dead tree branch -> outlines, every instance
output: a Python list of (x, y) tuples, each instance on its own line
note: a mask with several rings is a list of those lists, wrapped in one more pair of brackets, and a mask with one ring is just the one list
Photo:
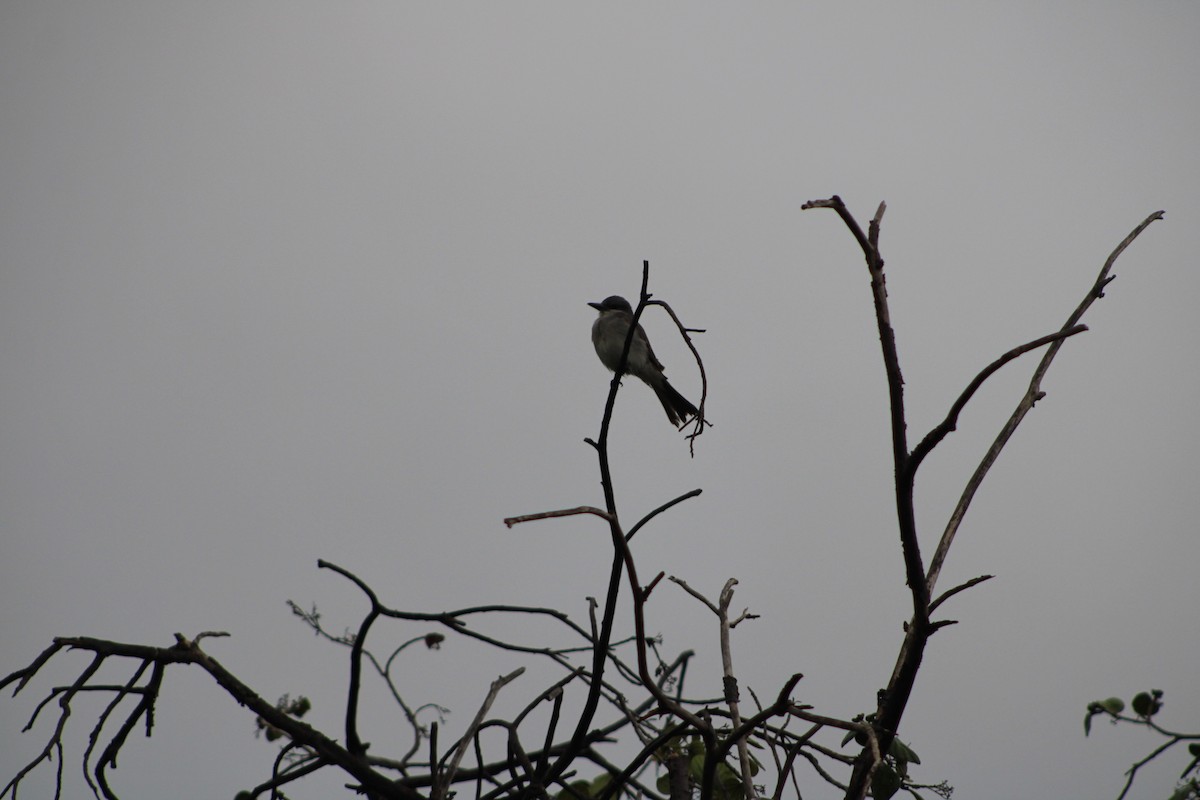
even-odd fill
[[(930, 592), (935, 587), (949, 549), (976, 492), (1002, 450), (1030, 410), (1045, 394), (1041, 389), (1041, 383), (1063, 343), (1065, 336), (1051, 343), (1034, 372), (1026, 392), (967, 483), (952, 513), (930, 563), (926, 582)], [(1103, 290), (1116, 276), (1110, 274), (1116, 260), (1133, 241), (1153, 222), (1163, 218), (1165, 212), (1160, 210), (1149, 215), (1115, 248), (1106, 260), (1096, 280), (1079, 305), (1066, 320), (1061, 330), (1063, 334), (1075, 328), (1083, 316), (1093, 303), (1104, 296)]]
[[(862, 249), (867, 265), (888, 386), (895, 482), (896, 510), (907, 582), (912, 596), (913, 609), (888, 687), (881, 691), (872, 726), (878, 741), (864, 748), (856, 764), (846, 796), (850, 800), (861, 800), (868, 790), (872, 771), (878, 766), (881, 753), (888, 753), (909, 700), (930, 634), (951, 621), (932, 624), (929, 617), (934, 604), (929, 601), (950, 545), (977, 488), (1022, 419), (1042, 396), (1041, 381), (1065, 339), (1087, 328), (1078, 324), (1084, 313), (1102, 295), (1115, 260), (1150, 223), (1162, 217), (1162, 211), (1149, 215), (1112, 253), (1083, 301), (1058, 332), (1010, 350), (979, 373), (950, 408), (947, 417), (924, 438), (912, 452), (908, 451), (902, 375), (887, 298), (883, 259), (879, 250), (880, 223), (886, 205), (881, 203), (865, 234), (839, 196), (827, 199), (805, 203), (803, 208), (830, 208), (838, 214)], [(926, 571), (920, 551), (913, 502), (916, 471), (923, 460), (956, 426), (959, 413), (985, 380), (1003, 366), (1027, 351), (1049, 345), (1032, 378), (1027, 393), (969, 481)], [(941, 596), (938, 603), (973, 584), (967, 583)]]

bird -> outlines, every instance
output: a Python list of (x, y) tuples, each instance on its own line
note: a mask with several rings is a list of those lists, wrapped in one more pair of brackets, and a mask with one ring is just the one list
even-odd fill
[[(676, 427), (698, 413), (697, 408), (677, 391), (667, 380), (663, 366), (656, 358), (644, 330), (639, 323), (630, 345), (625, 371), (646, 383), (656, 394), (663, 407), (670, 422)], [(624, 297), (613, 295), (598, 303), (589, 302), (599, 313), (592, 327), (592, 341), (600, 361), (611, 371), (617, 371), (633, 315), (632, 307)]]

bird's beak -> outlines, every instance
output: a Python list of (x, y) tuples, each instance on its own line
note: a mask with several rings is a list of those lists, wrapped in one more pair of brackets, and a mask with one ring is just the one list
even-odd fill
[(601, 303), (593, 302), (588, 302), (587, 305), (599, 311), (604, 309)]

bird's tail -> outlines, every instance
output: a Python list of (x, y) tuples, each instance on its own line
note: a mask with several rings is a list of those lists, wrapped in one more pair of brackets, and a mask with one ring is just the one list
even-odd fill
[(656, 393), (671, 423), (677, 427), (688, 419), (696, 415), (698, 411), (696, 407), (684, 397), (663, 377), (662, 382), (654, 387)]

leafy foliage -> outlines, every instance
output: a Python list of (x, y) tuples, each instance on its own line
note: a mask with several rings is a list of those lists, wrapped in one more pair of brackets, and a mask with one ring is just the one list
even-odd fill
[(1089, 703), (1084, 723), (1085, 735), (1090, 735), (1092, 718), (1099, 716), (1107, 717), (1114, 725), (1122, 724), (1146, 727), (1163, 737), (1165, 741), (1148, 755), (1134, 764), (1127, 773), (1128, 778), (1119, 798), (1125, 798), (1131, 788), (1138, 771), (1178, 744), (1188, 742), (1187, 751), (1191, 758), (1180, 775), (1176, 788), (1168, 800), (1200, 800), (1200, 733), (1182, 733), (1169, 730), (1156, 723), (1154, 718), (1162, 710), (1164, 691), (1156, 689), (1136, 693), (1128, 705), (1135, 716), (1124, 715), (1126, 705), (1120, 698), (1114, 697)]

